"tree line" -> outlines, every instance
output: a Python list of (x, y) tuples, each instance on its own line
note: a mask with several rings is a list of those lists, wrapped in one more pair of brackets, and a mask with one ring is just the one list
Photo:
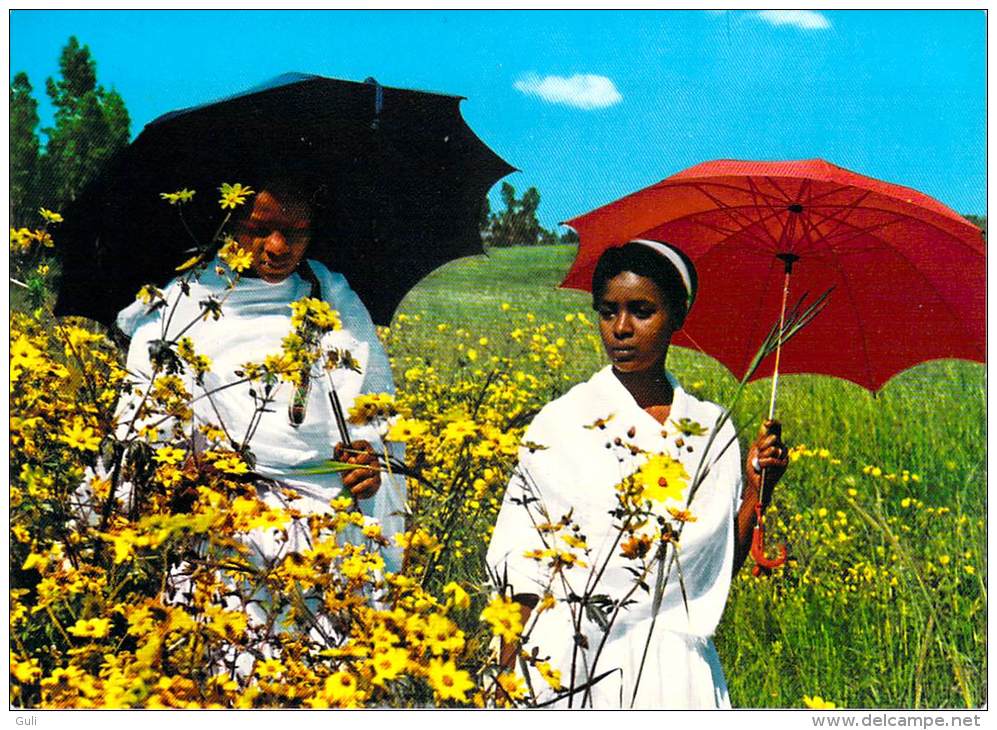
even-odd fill
[(483, 240), (487, 245), (497, 247), (543, 245), (562, 243), (578, 243), (578, 237), (572, 229), (560, 235), (540, 225), (537, 213), (540, 202), (540, 194), (535, 187), (530, 187), (517, 199), (515, 187), (504, 181), (499, 192), (505, 209), (492, 213), (487, 197), (484, 202), (480, 226)]
[[(106, 89), (97, 83), (97, 68), (88, 46), (82, 45), (74, 35), (62, 49), (59, 61), (59, 77), (46, 79), (45, 90), (54, 108), (54, 126), (39, 129), (38, 102), (28, 75), (23, 71), (16, 73), (10, 85), (10, 181), (9, 210), (11, 227), (36, 225), (40, 206), (59, 211), (74, 199), (111, 156), (128, 144), (130, 136), (130, 118), (123, 99), (114, 89)], [(40, 134), (45, 136), (44, 146)]]

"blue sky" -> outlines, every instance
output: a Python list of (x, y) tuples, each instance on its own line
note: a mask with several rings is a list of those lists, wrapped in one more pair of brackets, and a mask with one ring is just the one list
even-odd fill
[(725, 11), (533, 11), (13, 11), (10, 16), (10, 72), (26, 71), (42, 104), (43, 124), (51, 119), (43, 89), (45, 78), (56, 74), (59, 51), (73, 33), (94, 52), (100, 82), (121, 92), (133, 119), (133, 135), (162, 112), (231, 94), (289, 70), (357, 80), (373, 76), (384, 84), (464, 95), (463, 114), (477, 134), (520, 171), (506, 178), (520, 191), (533, 184), (541, 191), (540, 220), (549, 227), (699, 162), (714, 158), (781, 159), (819, 157), (868, 175), (918, 188), (963, 213), (986, 212), (986, 23), (983, 11)]

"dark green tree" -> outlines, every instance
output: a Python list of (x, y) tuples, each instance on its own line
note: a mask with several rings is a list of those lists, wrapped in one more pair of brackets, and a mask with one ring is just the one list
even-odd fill
[(577, 232), (574, 229), (568, 228), (559, 236), (559, 242), (563, 244), (575, 244), (579, 243), (580, 239)]
[(969, 214), (964, 216), (969, 221), (981, 229), (985, 242), (987, 238), (987, 216)]
[(10, 124), (9, 159), (10, 177), (9, 202), (10, 225), (17, 227), (30, 225), (36, 222), (38, 202), (37, 190), (40, 154), (40, 144), (37, 128), (39, 123), (38, 104), (32, 95), (33, 90), (26, 72), (17, 72), (10, 86)]
[(63, 49), (59, 61), (60, 79), (47, 79), (46, 91), (55, 109), (55, 126), (44, 129), (47, 139), (41, 167), (44, 178), (44, 188), (41, 195), (42, 204), (52, 208), (59, 208), (72, 201), (112, 155), (128, 143), (130, 119), (121, 96), (114, 90), (107, 91), (97, 83), (96, 64), (87, 45), (81, 45), (74, 35)]
[(537, 211), (540, 201), (540, 195), (535, 187), (529, 188), (523, 195), (521, 199), (517, 199), (515, 188), (510, 184), (504, 181), (500, 192), (505, 209), (492, 215), (489, 228), (489, 239), (494, 246), (535, 245), (540, 241), (542, 228), (537, 217)]

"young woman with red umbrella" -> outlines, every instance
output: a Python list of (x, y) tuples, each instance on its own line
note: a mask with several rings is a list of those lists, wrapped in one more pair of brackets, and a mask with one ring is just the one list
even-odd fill
[[(585, 689), (539, 696), (565, 707), (729, 708), (726, 684), (711, 637), (725, 605), (730, 582), (749, 552), (757, 505), (768, 498), (789, 462), (777, 422), (766, 422), (742, 466), (734, 427), (718, 405), (700, 400), (685, 391), (665, 366), (672, 335), (680, 329), (696, 297), (697, 277), (691, 261), (678, 249), (660, 241), (638, 240), (605, 250), (594, 269), (591, 288), (602, 340), (611, 365), (545, 407), (529, 427), (519, 466), (506, 495), (488, 552), (489, 564), (509, 581), (514, 597), (523, 606), (524, 626), (546, 592), (554, 599), (530, 628), (529, 639), (560, 673), (562, 686)], [(634, 473), (657, 478), (645, 492), (650, 508), (643, 521), (656, 526), (657, 539), (674, 540), (681, 556), (681, 580), (663, 580), (664, 561), (659, 564), (656, 590), (632, 591), (634, 581), (654, 576), (635, 576), (633, 559), (647, 538), (646, 527), (627, 521), (622, 532), (614, 486)], [(566, 570), (551, 584), (537, 560), (523, 553), (551, 547), (529, 512), (534, 499), (551, 521), (568, 514), (576, 538), (586, 543), (589, 573)], [(580, 621), (571, 604), (598, 591), (627, 606), (610, 612), (611, 621)], [(504, 646), (504, 664), (511, 665), (518, 647)], [(590, 591), (594, 571), (600, 588)], [(531, 686), (544, 686), (538, 675)]]

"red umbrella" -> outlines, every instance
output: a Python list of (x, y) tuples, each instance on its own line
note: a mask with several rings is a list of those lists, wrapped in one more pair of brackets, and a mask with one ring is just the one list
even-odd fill
[[(567, 222), (580, 236), (579, 254), (561, 286), (589, 290), (594, 266), (603, 250), (635, 238), (659, 239), (681, 247), (695, 263), (700, 282), (696, 305), (673, 342), (708, 353), (740, 378), (770, 327), (779, 318), (787, 265), (792, 265), (792, 290), (816, 294), (835, 287), (825, 310), (789, 344), (779, 366), (783, 373), (818, 373), (844, 378), (875, 392), (896, 373), (927, 360), (952, 357), (985, 362), (985, 246), (979, 229), (936, 200), (915, 190), (863, 176), (818, 159), (780, 162), (721, 160), (702, 163)], [(755, 378), (771, 375), (771, 365), (762, 365)]]
[[(817, 294), (835, 288), (823, 312), (795, 337), (784, 357), (777, 348), (772, 365), (763, 362), (752, 379), (774, 374), (769, 416), (774, 417), (778, 373), (818, 373), (844, 378), (875, 392), (897, 372), (928, 360), (953, 357), (985, 362), (985, 246), (979, 229), (941, 203), (915, 190), (863, 176), (819, 159), (777, 162), (722, 160), (703, 163), (567, 222), (580, 236), (579, 254), (561, 286), (589, 290), (594, 266), (604, 249), (638, 238), (667, 241), (680, 247), (696, 264), (699, 286), (696, 304), (674, 342), (711, 354), (741, 379), (773, 323), (784, 319), (790, 287)], [(786, 558), (765, 559), (760, 507), (751, 551), (760, 569), (780, 565)]]

